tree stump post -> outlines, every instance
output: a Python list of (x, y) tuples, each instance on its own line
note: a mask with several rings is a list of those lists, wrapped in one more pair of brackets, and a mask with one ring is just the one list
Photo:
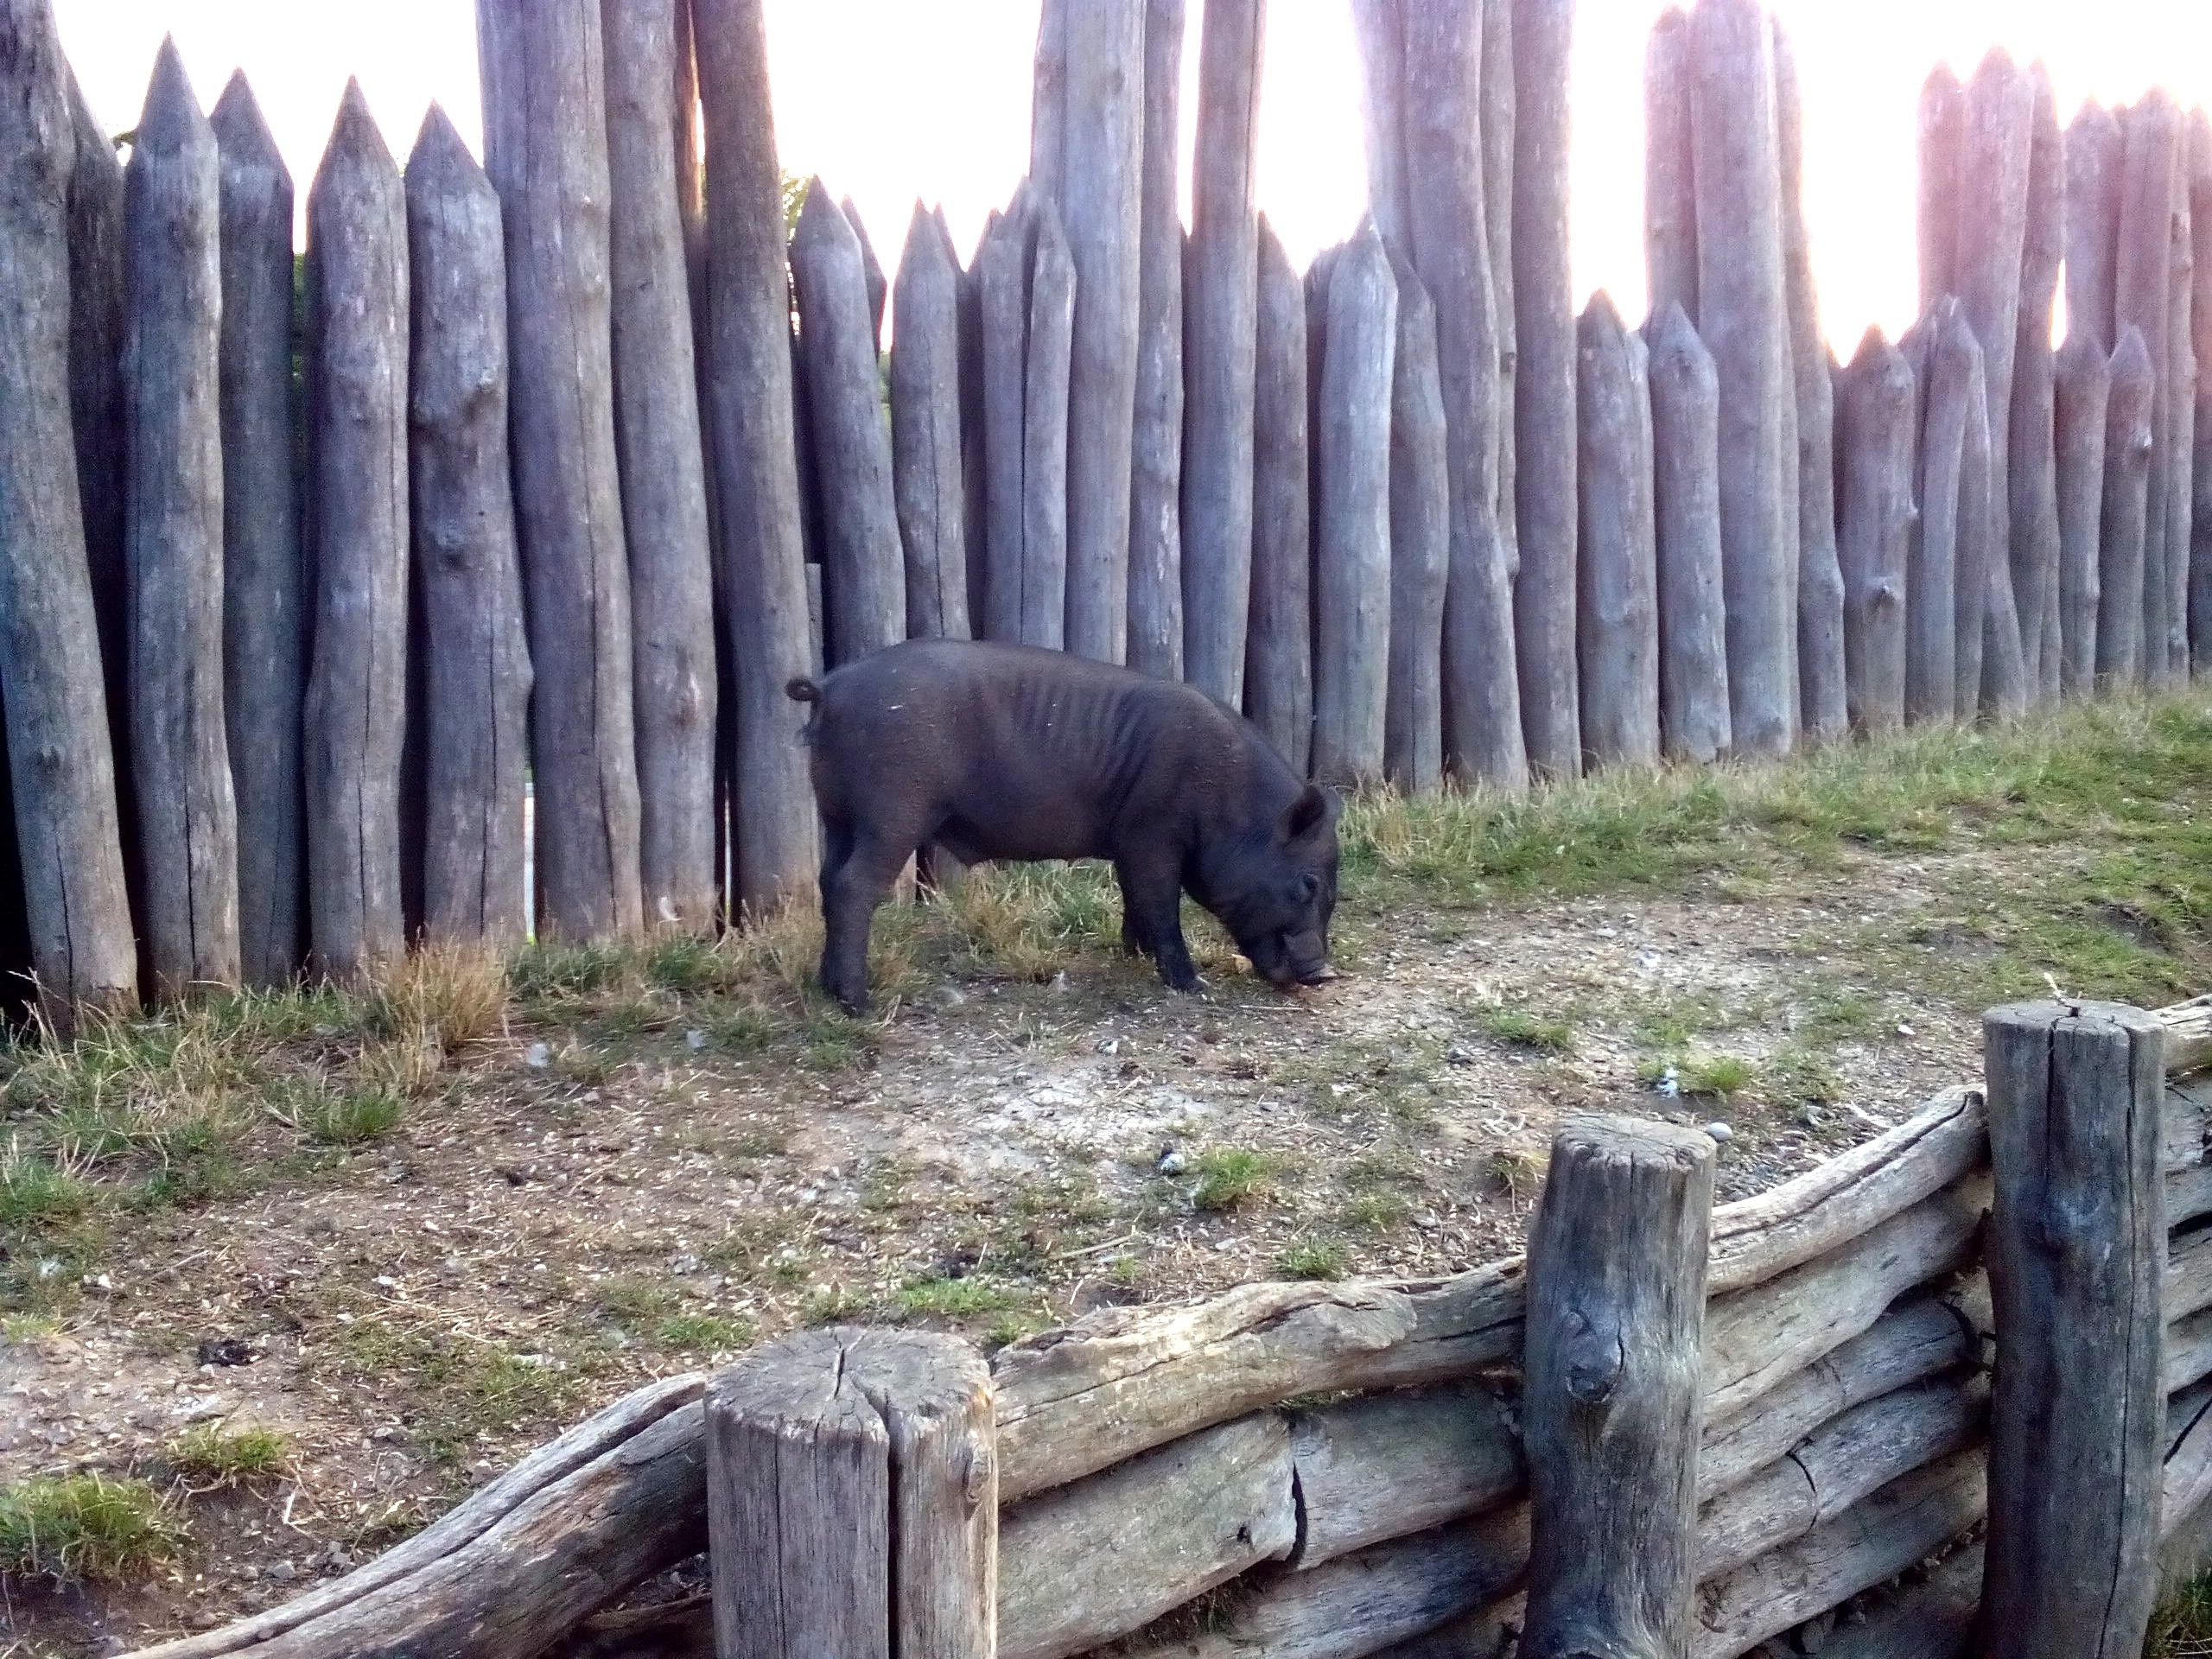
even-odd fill
[(1127, 660), (1131, 667), (1167, 680), (1183, 677), (1185, 622), (1182, 583), (1181, 486), (1184, 414), (1184, 352), (1183, 240), (1179, 190), (1179, 99), (1185, 0), (1145, 0), (1141, 230), (1138, 285), (1138, 354), (1132, 443)]
[(2060, 693), (2060, 626), (2057, 598), (2061, 540), (2056, 476), (2056, 394), (2052, 319), (2063, 247), (2064, 159), (2055, 96), (2047, 69), (2039, 62), (2029, 72), (2034, 96), (2025, 225), (2009, 426), (2010, 564), (2033, 700), (2042, 706), (2056, 706)]
[(770, 105), (761, 0), (692, 0), (708, 146), (715, 159), (708, 174), (709, 416), (714, 487), (720, 503), (721, 598), (732, 639), (728, 677), (735, 681), (732, 809), (735, 909), (760, 916), (805, 893), (817, 878), (818, 832), (803, 736), (807, 711), (785, 693), (790, 677), (811, 672), (806, 581), (794, 439), (793, 389), (784, 227)]
[(689, 77), (678, 18), (689, 0), (602, 0), (610, 212), (612, 341), (616, 447), (631, 592), (641, 899), (647, 926), (701, 934), (715, 926), (718, 886), (715, 861), (715, 753), (718, 674), (713, 623), (713, 578), (696, 346), (673, 127), (692, 111), (677, 109), (679, 80)]
[(1711, 764), (1731, 751), (1718, 474), (1718, 385), (1714, 363), (1678, 302), (1669, 301), (1646, 327), (1648, 369), (1652, 409), (1660, 716), (1662, 753), (1669, 759)]
[(1390, 781), (1407, 795), (1433, 791), (1442, 785), (1444, 764), (1442, 663), (1446, 580), (1450, 570), (1451, 501), (1444, 396), (1440, 381), (1436, 308), (1412, 267), (1394, 261), (1397, 306), (1390, 433), (1389, 484), (1389, 642), (1385, 733), (1385, 771)]
[(1907, 565), (1916, 512), (1913, 470), (1917, 390), (1910, 366), (1897, 350), (1871, 328), (1839, 380), (1837, 438), (1840, 494), (1839, 556), (1845, 592), (1847, 698), (1853, 728), (1872, 735), (1902, 728), (1905, 715)]
[[(356, 983), (403, 951), (400, 805), (410, 535), (407, 446), (409, 270), (403, 181), (357, 84), (350, 82), (327, 149), (309, 193), (308, 258), (311, 465), (316, 617), (304, 721), (313, 952), (321, 972)], [(550, 810), (541, 767), (537, 819), (542, 830)]]
[(893, 296), (894, 345), (889, 367), (894, 497), (905, 557), (906, 633), (908, 638), (969, 638), (964, 478), (962, 467), (958, 263), (940, 222), (917, 202), (899, 263)]
[(1072, 443), (1071, 393), (1077, 276), (1056, 208), (1040, 198), (1033, 208), (1035, 224), (1027, 285), (1028, 313), (1022, 430), (1022, 537), (1014, 638), (1025, 644), (1059, 650), (1065, 645), (1066, 590), (1070, 543), (1068, 470)]
[(2125, 330), (2110, 363), (2106, 420), (2095, 634), (2095, 671), (2098, 687), (2107, 690), (2139, 683), (2143, 676), (2145, 565), (2155, 413), (2155, 374), (2143, 332), (2131, 322)]
[(483, 944), (505, 953), (520, 948), (526, 937), (524, 806), (531, 667), (526, 641), (508, 451), (509, 411), (503, 238), (499, 197), (441, 108), (432, 105), (405, 169), (412, 306), (410, 340), (410, 475), (416, 575), (423, 598), (423, 907), (425, 933), (432, 941)]
[(2112, 367), (2107, 352), (2085, 323), (2080, 330), (2073, 327), (2054, 362), (2054, 430), (2060, 550), (2059, 571), (2053, 602), (2059, 620), (2060, 695), (2068, 702), (2090, 696), (2095, 686), (2105, 457)]
[(1531, 1492), (1528, 1617), (1519, 1651), (1529, 1659), (1617, 1653), (1675, 1659), (1689, 1652), (1697, 1452), (1702, 1420), (1700, 1364), (1714, 1158), (1712, 1141), (1700, 1131), (1625, 1119), (1577, 1116), (1560, 1126), (1530, 1238), (1522, 1419)]
[(1390, 595), (1390, 432), (1396, 327), (1396, 283), (1381, 238), (1369, 219), (1333, 262), (1329, 273), (1325, 354), (1314, 435), (1318, 461), (1313, 597), (1314, 607), (1314, 777), (1337, 785), (1371, 782), (1383, 776), (1385, 758)]
[(1255, 361), (1253, 581), (1245, 676), (1246, 712), (1301, 777), (1307, 772), (1312, 747), (1313, 713), (1311, 577), (1313, 558), (1306, 315), (1301, 282), (1272, 228), (1262, 219)]
[(1265, 0), (1210, 0), (1202, 16), (1191, 236), (1186, 269), (1183, 498), (1185, 663), (1190, 682), (1234, 708), (1243, 707), (1253, 534), (1254, 402), (1256, 340), (1257, 219), (1254, 205), (1253, 157), (1266, 12)]
[(988, 1370), (980, 1355), (957, 1338), (930, 1334), (835, 1328), (802, 1332), (754, 1352), (710, 1384), (706, 1404), (709, 1541), (718, 1659), (890, 1659), (893, 1655), (987, 1659), (995, 1652), (998, 1518), (995, 1417)]
[(1602, 292), (1593, 296), (1580, 319), (1577, 405), (1580, 414), (1579, 658), (1585, 768), (1656, 765), (1661, 755), (1655, 465), (1648, 352), (1643, 339), (1624, 328), (1609, 297)]
[(194, 95), (173, 41), (165, 41), (157, 58), (126, 175), (126, 562), (130, 593), (132, 752), (147, 873), (146, 918), (156, 995), (175, 999), (198, 988), (234, 986), (239, 980), (238, 830), (223, 709), (223, 506), (219, 380), (221, 302), (219, 167), (215, 138)]
[(2164, 1035), (2156, 1018), (2117, 1004), (2037, 1002), (1999, 1007), (1984, 1017), (1994, 1193), (1987, 1251), (1999, 1345), (1992, 1413), (1981, 1652), (2041, 1659), (2139, 1653), (2155, 1595), (2164, 1395), (2160, 1290), (2167, 1252), (2159, 1159)]
[(1941, 299), (1923, 318), (1918, 348), (1925, 353), (1918, 467), (1919, 516), (1916, 518), (1907, 567), (1905, 717), (1915, 725), (1947, 722), (1961, 711), (1957, 702), (1958, 590), (1961, 482), (1970, 399), (1981, 378), (1980, 350), (1955, 299)]
[(988, 219), (975, 257), (981, 329), (982, 424), (985, 500), (983, 605), (974, 619), (977, 638), (1011, 642), (1021, 640), (1021, 592), (1026, 521), (1025, 462), (1027, 391), (1033, 213), (1027, 184), (1018, 188), (1006, 213)]

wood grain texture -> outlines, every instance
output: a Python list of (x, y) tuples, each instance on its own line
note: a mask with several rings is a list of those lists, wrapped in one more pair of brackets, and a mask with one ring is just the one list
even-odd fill
[(1907, 561), (1916, 515), (1914, 467), (1918, 397), (1911, 367), (1897, 349), (1871, 328), (1848, 366), (1837, 378), (1836, 437), (1839, 505), (1838, 557), (1844, 588), (1844, 636), (1847, 710), (1853, 728), (1873, 735), (1897, 730), (1905, 720)]
[(1429, 1390), (1368, 1395), (1293, 1414), (1290, 1448), (1304, 1519), (1293, 1564), (1308, 1569), (1370, 1546), (1483, 1512), (1519, 1494), (1526, 1479), (1518, 1418), (1507, 1403), (1478, 1383)]
[(1245, 712), (1300, 776), (1307, 771), (1313, 746), (1313, 436), (1309, 423), (1309, 349), (1303, 285), (1265, 218), (1261, 222), (1258, 318), (1255, 359), (1253, 576), (1245, 676)]
[(1970, 401), (1981, 379), (1980, 350), (1955, 300), (1943, 299), (1924, 316), (1926, 363), (1919, 452), (1919, 514), (1908, 554), (1905, 715), (1911, 724), (1943, 723), (1973, 710), (1957, 703), (1958, 588), (1961, 537), (1961, 502)]
[(1580, 525), (1579, 537), (1578, 660), (1585, 767), (1656, 765), (1661, 757), (1661, 737), (1655, 462), (1648, 353), (1641, 336), (1624, 328), (1608, 296), (1594, 295), (1580, 322), (1578, 387)]
[(1667, 758), (1709, 764), (1729, 753), (1732, 744), (1726, 658), (1724, 565), (1720, 530), (1718, 448), (1719, 392), (1716, 366), (1680, 304), (1671, 302), (1645, 327), (1652, 414), (1662, 745)]
[(2069, 334), (2079, 334), (2107, 357), (2115, 346), (2115, 277), (2124, 143), (2120, 123), (2113, 111), (2093, 100), (2083, 104), (2064, 134), (2066, 176), (2064, 274)]
[(1917, 109), (1917, 184), (1916, 213), (1920, 310), (1924, 315), (1942, 298), (1956, 296), (1959, 289), (1959, 226), (1963, 214), (1959, 196), (1960, 160), (1965, 140), (1966, 91), (1949, 64), (1938, 64), (1922, 86)]
[[(2152, 441), (2146, 473), (2141, 586), (2132, 594), (2142, 614), (2131, 678), (2157, 687), (2167, 683), (2165, 648), (2169, 592), (2167, 524), (2171, 502), (2173, 420), (2173, 214), (2183, 141), (2181, 114), (2168, 94), (2155, 89), (2127, 111), (2123, 121), (2122, 179), (2114, 269), (2115, 329), (2139, 328), (2151, 366), (2152, 387), (2149, 416)], [(2108, 610), (2116, 601), (2108, 583), (2102, 604)]]
[(2144, 621), (2152, 454), (2155, 447), (2156, 378), (2144, 332), (2131, 323), (2123, 332), (2109, 365), (2106, 419), (2095, 633), (2095, 675), (2099, 689), (2122, 688), (2140, 683), (2143, 677)]
[(1679, 305), (1688, 318), (1698, 311), (1697, 219), (1693, 152), (1693, 94), (1688, 13), (1677, 5), (1662, 14), (1648, 35), (1644, 64), (1645, 150), (1644, 244), (1650, 314), (1656, 320), (1672, 305)]
[(966, 506), (961, 430), (959, 265), (939, 220), (917, 203), (900, 258), (892, 301), (894, 344), (889, 367), (893, 492), (905, 557), (906, 637), (969, 638)]
[(2006, 463), (2010, 506), (2010, 563), (2023, 645), (2028, 660), (2032, 700), (2039, 706), (2052, 707), (2059, 701), (2062, 677), (2058, 606), (2061, 530), (2056, 471), (2056, 369), (2053, 344), (2053, 313), (2064, 245), (2064, 156), (2055, 94), (2047, 69), (2039, 62), (2027, 72), (2033, 93), (2025, 219)]
[(1041, 200), (1033, 207), (1035, 224), (1029, 267), (1022, 460), (1023, 530), (1017, 637), (1021, 643), (1058, 650), (1065, 645), (1066, 589), (1069, 553), (1069, 466), (1075, 442), (1070, 401), (1077, 276), (1056, 209)]
[(1452, 499), (1445, 406), (1440, 376), (1436, 311), (1426, 289), (1410, 265), (1396, 264), (1397, 313), (1389, 443), (1389, 639), (1384, 754), (1385, 776), (1406, 794), (1428, 792), (1441, 787), (1444, 772), (1444, 704), (1442, 682), (1446, 583), (1450, 570)]
[(2054, 601), (2058, 620), (2061, 696), (2069, 702), (2090, 695), (2094, 689), (2100, 603), (2105, 454), (2112, 372), (2107, 354), (2089, 333), (2071, 329), (2054, 363), (2054, 429), (2061, 559)]
[(1030, 276), (1033, 225), (1026, 184), (1003, 214), (994, 213), (987, 220), (976, 256), (978, 315), (981, 327), (982, 416), (985, 497), (983, 605), (977, 620), (976, 637), (1015, 643), (1021, 640), (1021, 589), (1025, 534), (1025, 434), (1030, 308)]
[[(1132, 442), (1127, 659), (1129, 666), (1165, 679), (1182, 678), (1185, 626), (1182, 582), (1181, 486), (1184, 425), (1184, 241), (1179, 197), (1179, 104), (1185, 15), (1185, 0), (1145, 0), (1138, 308), (1138, 353)], [(1255, 452), (1255, 493), (1263, 467)]]

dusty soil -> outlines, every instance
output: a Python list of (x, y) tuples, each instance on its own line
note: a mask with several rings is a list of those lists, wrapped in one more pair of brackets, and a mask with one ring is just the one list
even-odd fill
[[(1866, 942), (1906, 938), (1974, 854), (1909, 861), (1847, 853), (1840, 866), (1749, 887), (1728, 880), (1675, 897), (1352, 918), (1345, 925), (1346, 978), (1291, 999), (1257, 989), (1215, 950), (1205, 997), (1173, 998), (1135, 963), (1074, 946), (1051, 983), (944, 981), (861, 1039), (728, 1052), (710, 1003), (690, 1003), (661, 1028), (597, 1035), (518, 1029), (468, 1057), (452, 1086), (381, 1140), (235, 1198), (135, 1217), (59, 1325), (0, 1343), (0, 1482), (92, 1467), (166, 1477), (165, 1448), (194, 1421), (277, 1427), (294, 1447), (289, 1472), (180, 1501), (193, 1535), (178, 1567), (157, 1582), (98, 1595), (10, 1587), (9, 1653), (117, 1651), (154, 1633), (207, 1626), (283, 1599), (419, 1524), (525, 1447), (648, 1376), (700, 1367), (799, 1322), (839, 1317), (949, 1322), (995, 1342), (1109, 1302), (1181, 1297), (1280, 1273), (1402, 1274), (1455, 1270), (1517, 1249), (1551, 1127), (1563, 1110), (1595, 1107), (1717, 1126), (1724, 1198), (1762, 1188), (1895, 1119), (1977, 1065), (1972, 1011), (1857, 988)], [(1733, 1096), (1670, 1096), (1646, 1080), (1676, 1056), (1693, 1082), (1708, 1053), (1742, 1059)]]

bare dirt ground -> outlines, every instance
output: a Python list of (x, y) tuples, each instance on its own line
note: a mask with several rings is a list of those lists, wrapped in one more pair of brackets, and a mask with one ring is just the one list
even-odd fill
[[(1577, 1108), (1658, 1115), (1714, 1127), (1724, 1199), (1762, 1188), (1899, 1117), (1977, 1066), (1974, 1011), (1948, 1000), (1942, 964), (1984, 947), (1958, 919), (1962, 889), (2003, 891), (2005, 866), (1984, 849), (1910, 857), (1859, 853), (1782, 876), (1701, 880), (1675, 895), (1346, 915), (1340, 927), (1344, 980), (1291, 998), (1258, 989), (1216, 945), (1203, 998), (1170, 996), (1143, 967), (1078, 941), (1046, 982), (942, 975), (886, 1018), (747, 1052), (742, 1019), (709, 997), (657, 1002), (569, 1029), (519, 1027), (467, 1050), (442, 1090), (380, 1138), (306, 1162), (235, 1196), (124, 1217), (64, 1313), (17, 1323), (0, 1346), (0, 1484), (84, 1469), (134, 1472), (175, 1488), (190, 1535), (175, 1565), (123, 1589), (7, 1585), (8, 1655), (116, 1652), (155, 1633), (205, 1627), (285, 1599), (405, 1533), (532, 1444), (649, 1376), (706, 1366), (795, 1324), (840, 1318), (950, 1323), (993, 1344), (1109, 1303), (1190, 1296), (1259, 1276), (1446, 1273), (1517, 1249), (1554, 1122)], [(283, 1467), (194, 1496), (171, 1450), (195, 1421), (281, 1431)], [(1869, 952), (1910, 950), (1934, 999), (1866, 988)]]

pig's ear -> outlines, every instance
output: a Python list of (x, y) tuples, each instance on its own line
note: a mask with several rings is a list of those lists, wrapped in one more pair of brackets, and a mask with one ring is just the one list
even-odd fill
[(1327, 820), (1330, 815), (1331, 801), (1327, 794), (1315, 785), (1309, 782), (1285, 810), (1281, 822), (1282, 838), (1287, 842), (1294, 842), (1306, 837)]

